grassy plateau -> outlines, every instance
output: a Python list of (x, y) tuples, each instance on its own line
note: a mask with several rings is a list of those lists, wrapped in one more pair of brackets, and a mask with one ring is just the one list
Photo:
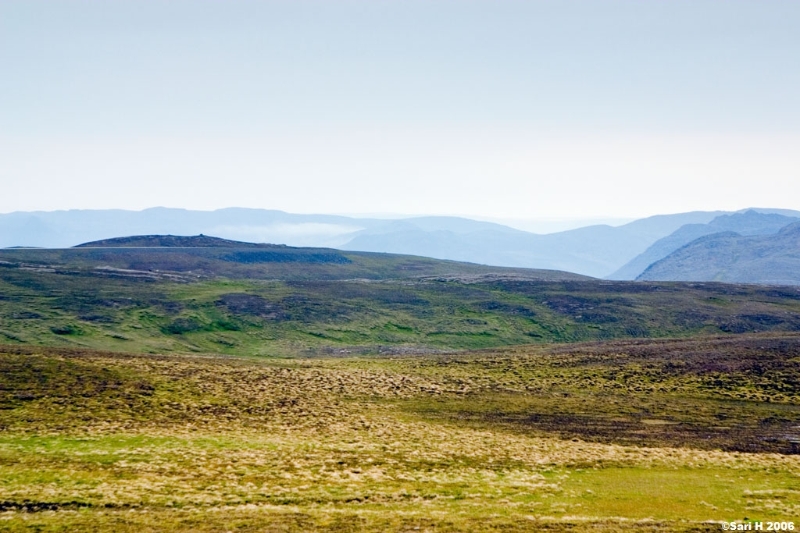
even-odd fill
[[(476, 532), (481, 531), (720, 531), (722, 522), (800, 522), (800, 292), (792, 288), (716, 284), (622, 283), (433, 262), (414, 275), (398, 275), (417, 259), (339, 258), (308, 252), (303, 260), (322, 262), (326, 274), (310, 280), (301, 260), (276, 260), (277, 249), (259, 257), (260, 274), (234, 275), (237, 269), (253, 268), (253, 258), (221, 251), (173, 261), (171, 270), (130, 262), (147, 254), (137, 248), (125, 261), (65, 260), (64, 252), (23, 250), (0, 255), (0, 425), (0, 531)], [(214, 255), (240, 261), (221, 274)], [(338, 272), (332, 264), (372, 272), (368, 277)]]

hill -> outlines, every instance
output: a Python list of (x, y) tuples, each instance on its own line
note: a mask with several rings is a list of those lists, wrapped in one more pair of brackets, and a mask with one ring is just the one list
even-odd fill
[(88, 275), (181, 279), (185, 280), (218, 278), (295, 280), (302, 279), (370, 279), (374, 280), (431, 277), (466, 278), (488, 276), (527, 279), (576, 280), (589, 278), (575, 274), (546, 270), (505, 268), (403, 255), (344, 251), (322, 248), (291, 247), (283, 245), (248, 243), (201, 235), (190, 237), (166, 235), (150, 235), (107, 239), (86, 243), (67, 249), (39, 249), (17, 248), (0, 250), (0, 259), (6, 267), (50, 269), (61, 272), (73, 271)]
[(76, 248), (155, 248), (160, 247), (183, 248), (283, 248), (286, 246), (267, 244), (260, 244), (229, 240), (200, 234), (196, 236), (152, 235), (121, 237), (94, 241), (77, 245)]
[(676, 250), (703, 236), (724, 232), (732, 232), (742, 235), (763, 235), (776, 233), (782, 228), (800, 219), (794, 216), (787, 216), (779, 213), (761, 212), (754, 210), (727, 215), (720, 215), (707, 224), (686, 224), (667, 236), (660, 239), (653, 244), (644, 252), (633, 259), (608, 277), (608, 279), (625, 280), (633, 280), (643, 273), (650, 265), (666, 257)]
[(736, 283), (750, 283), (800, 285), (800, 222), (796, 222), (781, 229), (777, 234), (769, 235), (743, 236), (732, 232), (720, 233), (702, 237), (688, 244), (647, 268), (637, 279), (642, 280), (701, 281), (720, 281)]
[(562, 272), (502, 268), (407, 256), (233, 242), (209, 237), (144, 236), (109, 240), (61, 250), (33, 249), (0, 250), (0, 336), (10, 342), (148, 352), (207, 352), (260, 355), (323, 355), (327, 353), (432, 352), (548, 342), (566, 342), (618, 338), (800, 330), (800, 294), (796, 290), (717, 284), (652, 284), (602, 281)]

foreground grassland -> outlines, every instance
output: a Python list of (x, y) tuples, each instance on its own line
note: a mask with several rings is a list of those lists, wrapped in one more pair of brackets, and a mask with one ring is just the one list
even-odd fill
[(795, 520), (800, 516), (800, 385), (800, 336), (789, 333), (688, 340), (636, 340), (594, 344), (527, 347), (464, 354), (302, 359), (249, 359), (229, 357), (130, 355), (74, 349), (9, 346), (0, 349), (0, 531), (523, 531), (546, 530), (637, 531), (719, 531), (718, 520)]

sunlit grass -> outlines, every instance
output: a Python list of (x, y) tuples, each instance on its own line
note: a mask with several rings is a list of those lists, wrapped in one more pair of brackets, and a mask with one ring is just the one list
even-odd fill
[[(583, 349), (564, 355), (523, 349), (463, 356), (284, 360), (131, 356), (86, 352), (3, 353), (0, 422), (0, 528), (9, 530), (186, 531), (531, 531), (542, 527), (599, 530), (714, 530), (709, 521), (753, 519), (790, 520), (800, 513), (800, 455), (740, 452), (731, 434), (718, 441), (727, 451), (701, 442), (676, 444), (658, 421), (680, 416), (680, 426), (717, 424), (721, 404), (727, 408), (728, 424), (743, 427), (796, 406), (793, 399), (776, 405), (742, 400), (726, 405), (725, 396), (703, 388), (696, 372), (672, 378), (678, 392), (675, 411), (652, 412), (669, 397), (653, 402), (652, 389), (668, 396), (641, 360), (611, 345), (605, 353)], [(579, 411), (590, 418), (629, 417), (632, 421), (619, 439), (612, 433), (583, 436), (566, 418), (556, 427), (528, 424), (521, 416), (539, 411), (565, 415)], [(592, 380), (580, 381), (588, 358), (606, 358), (610, 367), (626, 373), (625, 384), (650, 383), (650, 388), (626, 389), (627, 403), (587, 395), (591, 388), (607, 390), (620, 378), (602, 374), (602, 364), (588, 372)], [(705, 343), (706, 353), (740, 353), (739, 360), (747, 360), (748, 341), (738, 345)], [(670, 359), (691, 365), (698, 345), (673, 344)], [(772, 358), (769, 338), (751, 340), (764, 346), (762, 361)]]

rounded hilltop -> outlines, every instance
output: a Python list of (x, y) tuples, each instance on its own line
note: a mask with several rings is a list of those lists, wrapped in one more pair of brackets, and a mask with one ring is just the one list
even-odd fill
[(192, 248), (232, 248), (255, 247), (285, 247), (285, 245), (267, 244), (260, 244), (231, 240), (200, 234), (196, 236), (156, 235), (146, 235), (122, 237), (99, 240), (85, 243), (76, 246), (76, 248), (97, 247), (169, 247)]

